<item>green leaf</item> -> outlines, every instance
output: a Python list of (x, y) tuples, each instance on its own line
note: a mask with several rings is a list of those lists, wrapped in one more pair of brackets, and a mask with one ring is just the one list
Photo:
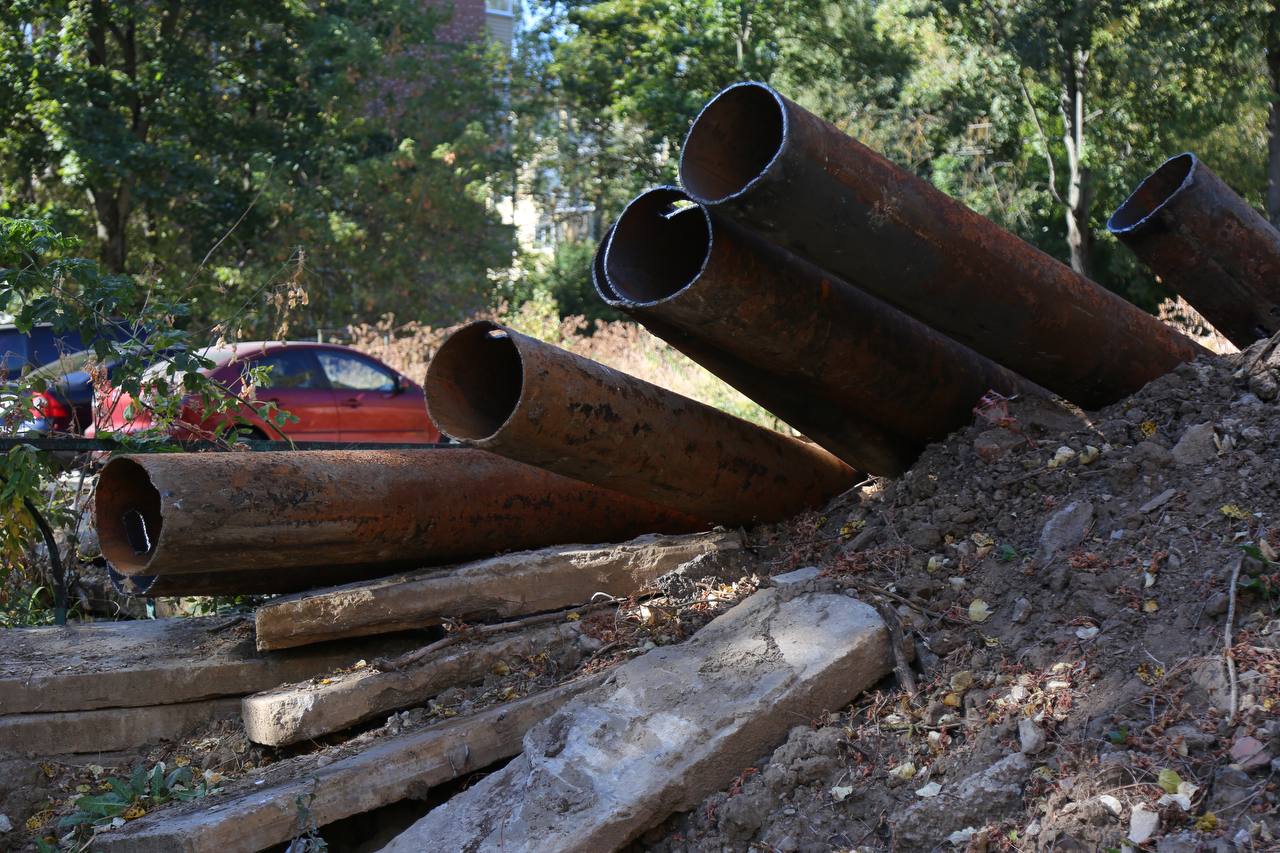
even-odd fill
[(1176, 794), (1182, 781), (1180, 777), (1174, 770), (1166, 768), (1159, 772), (1157, 780), (1157, 784), (1168, 794)]

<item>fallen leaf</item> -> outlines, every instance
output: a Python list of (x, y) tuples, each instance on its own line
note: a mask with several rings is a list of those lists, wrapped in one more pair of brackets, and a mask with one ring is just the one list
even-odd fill
[(87, 794), (91, 792), (91, 786), (87, 784), (81, 784), (76, 786), (75, 790), (79, 793), (83, 794)]
[(968, 610), (968, 614), (971, 621), (980, 623), (985, 621), (989, 618), (991, 611), (987, 603), (981, 599), (974, 599), (969, 606)]
[(1178, 787), (1182, 781), (1176, 771), (1167, 768), (1160, 771), (1157, 778), (1157, 784), (1168, 794), (1174, 794), (1178, 792)]
[(1144, 601), (1142, 608), (1144, 613), (1156, 613), (1159, 609), (1159, 604), (1153, 599), (1148, 599)]
[(1264, 538), (1259, 541), (1259, 549), (1264, 559), (1270, 562), (1280, 562), (1280, 553)]
[(943, 705), (950, 707), (957, 708), (961, 707), (961, 698), (959, 694), (954, 692), (952, 692), (945, 695), (942, 701)]
[(1228, 518), (1236, 520), (1248, 520), (1250, 516), (1249, 512), (1235, 503), (1228, 503), (1219, 508), (1220, 513)]
[(913, 762), (908, 761), (896, 766), (889, 771), (890, 775), (903, 780), (909, 780), (915, 776), (917, 769)]
[(493, 674), (500, 677), (508, 675), (510, 672), (510, 668), (508, 664), (503, 661), (499, 661), (494, 663), (491, 669)]
[(840, 538), (845, 539), (850, 538), (864, 528), (867, 522), (864, 519), (846, 521), (840, 528)]
[(1080, 465), (1090, 465), (1099, 458), (1100, 452), (1098, 448), (1091, 445), (1088, 445), (1080, 452), (1078, 460)]
[(191, 763), (190, 757), (183, 755), (179, 755), (174, 758), (174, 765), (179, 768), (187, 766)]
[(978, 547), (984, 547), (993, 546), (995, 543), (993, 538), (987, 534), (982, 532), (976, 532), (970, 535), (971, 541)]
[(133, 820), (141, 817), (145, 815), (147, 810), (138, 803), (134, 803), (127, 808), (121, 815), (125, 820)]
[(1157, 424), (1153, 421), (1149, 420), (1142, 422), (1139, 426), (1140, 432), (1144, 437), (1149, 438), (1155, 434), (1157, 430)]
[(1139, 804), (1132, 809), (1128, 839), (1136, 845), (1141, 845), (1151, 838), (1159, 826), (1159, 814), (1149, 810), (1143, 805)]
[(837, 786), (830, 789), (830, 792), (833, 798), (836, 802), (840, 802), (849, 797), (852, 793), (854, 789), (852, 786)]
[(947, 563), (947, 559), (939, 555), (934, 555), (929, 558), (926, 568), (929, 573), (934, 573), (942, 569)]
[(1155, 584), (1156, 580), (1155, 575), (1150, 572), (1144, 572), (1143, 579), (1144, 577), (1144, 588), (1149, 588)]
[(566, 615), (566, 621), (572, 622), (580, 620), (580, 615), (576, 612), (571, 612)]
[(1197, 830), (1204, 832), (1211, 832), (1217, 829), (1218, 824), (1218, 820), (1216, 816), (1213, 812), (1207, 812), (1198, 818), (1195, 825)]
[(971, 671), (967, 670), (963, 670), (954, 674), (950, 679), (950, 686), (953, 691), (961, 692), (970, 688), (973, 683), (973, 676)]
[(915, 791), (916, 795), (923, 798), (931, 798), (937, 796), (941, 790), (941, 785), (936, 782), (931, 782), (920, 788)]
[(1162, 806), (1170, 804), (1176, 804), (1185, 812), (1189, 812), (1192, 807), (1192, 799), (1199, 789), (1196, 785), (1186, 782), (1180, 782), (1176, 791), (1165, 794), (1158, 800), (1157, 805)]

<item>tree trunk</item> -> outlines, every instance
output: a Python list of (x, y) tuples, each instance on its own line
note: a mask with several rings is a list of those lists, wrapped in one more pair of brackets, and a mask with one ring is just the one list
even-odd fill
[(1267, 18), (1265, 37), (1266, 54), (1270, 88), (1270, 112), (1268, 126), (1268, 160), (1267, 165), (1268, 187), (1266, 202), (1266, 212), (1271, 223), (1280, 229), (1280, 3), (1272, 2)]
[(1089, 225), (1092, 197), (1090, 172), (1084, 165), (1086, 71), (1088, 62), (1088, 53), (1077, 48), (1063, 65), (1063, 91), (1060, 104), (1064, 125), (1063, 139), (1066, 151), (1068, 168), (1068, 180), (1065, 197), (1067, 236), (1072, 269), (1085, 276), (1090, 275), (1091, 245)]
[(101, 243), (101, 261), (108, 271), (115, 273), (125, 273), (128, 256), (126, 232), (131, 212), (131, 201), (129, 185), (125, 182), (113, 190), (87, 191), (95, 213), (97, 235)]

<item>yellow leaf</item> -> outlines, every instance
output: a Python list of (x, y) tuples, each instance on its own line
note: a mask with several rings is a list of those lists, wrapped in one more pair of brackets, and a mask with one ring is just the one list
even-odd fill
[(975, 532), (970, 537), (971, 541), (976, 545), (980, 547), (988, 547), (994, 545), (994, 539), (990, 536), (982, 532)]
[(968, 614), (971, 621), (980, 623), (986, 621), (989, 617), (991, 612), (987, 602), (981, 599), (974, 599), (969, 606), (968, 610)]
[(566, 621), (572, 622), (580, 620), (580, 615), (576, 612), (570, 612), (566, 617)]
[(943, 705), (950, 707), (957, 708), (961, 707), (961, 698), (958, 693), (953, 692), (946, 694), (942, 701)]
[(1157, 426), (1155, 422), (1148, 419), (1140, 424), (1139, 428), (1143, 436), (1148, 438), (1154, 435), (1157, 430)]
[(1168, 794), (1174, 794), (1178, 793), (1178, 787), (1181, 783), (1181, 778), (1174, 770), (1166, 768), (1159, 772), (1157, 780), (1157, 784)]
[(500, 677), (508, 675), (510, 672), (510, 667), (504, 661), (497, 661), (492, 668), (492, 672), (496, 675)]
[(1159, 609), (1159, 604), (1153, 599), (1148, 599), (1144, 601), (1142, 608), (1145, 613), (1156, 613)]
[(92, 789), (90, 785), (86, 784), (81, 784), (76, 786), (75, 790), (79, 793), (84, 794), (90, 793)]
[(141, 817), (146, 814), (146, 810), (138, 803), (134, 803), (127, 808), (121, 815), (125, 820), (133, 820)]
[(962, 692), (970, 688), (973, 683), (973, 676), (971, 671), (967, 670), (963, 670), (950, 677), (950, 686), (953, 691)]
[(183, 767), (187, 766), (191, 763), (191, 759), (187, 756), (183, 755), (179, 755), (174, 757), (174, 763), (176, 767)]
[(841, 527), (839, 536), (843, 539), (848, 539), (863, 529), (866, 524), (864, 519), (846, 521)]
[(321, 685), (326, 685), (330, 684), (334, 681), (329, 678), (321, 678), (318, 683)]
[(1248, 520), (1251, 516), (1245, 509), (1234, 503), (1228, 503), (1220, 507), (1219, 511), (1228, 518), (1236, 520)]
[(1199, 818), (1198, 818), (1195, 825), (1197, 830), (1204, 832), (1211, 832), (1217, 829), (1218, 824), (1218, 820), (1213, 812), (1207, 812)]

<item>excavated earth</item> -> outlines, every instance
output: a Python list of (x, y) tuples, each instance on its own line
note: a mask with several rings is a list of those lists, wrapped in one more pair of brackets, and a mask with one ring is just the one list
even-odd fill
[(902, 621), (904, 654), (914, 647), (913, 692), (896, 676), (854, 704), (819, 720), (799, 721), (785, 744), (743, 770), (732, 785), (646, 835), (636, 847), (653, 851), (1094, 850), (1280, 850), (1280, 618), (1280, 336), (1232, 356), (1209, 356), (1166, 375), (1123, 402), (1091, 415), (1057, 402), (987, 400), (973, 426), (928, 449), (908, 475), (845, 495), (820, 512), (757, 534), (771, 574), (860, 596), (889, 605)]

